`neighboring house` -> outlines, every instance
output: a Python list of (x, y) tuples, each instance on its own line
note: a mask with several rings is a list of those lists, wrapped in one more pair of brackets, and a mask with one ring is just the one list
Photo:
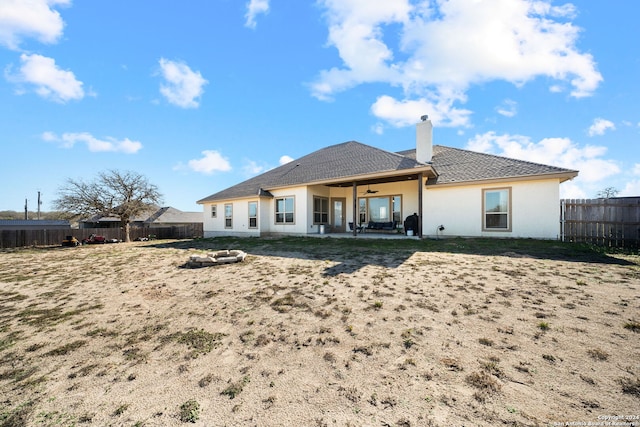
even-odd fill
[(353, 141), (326, 147), (291, 162), (199, 200), (204, 212), (204, 237), (226, 235), (249, 236), (286, 235), (305, 235), (315, 233), (357, 233), (356, 227), (392, 222), (395, 229), (403, 226), (405, 218), (416, 213), (419, 219), (414, 235), (421, 236), (454, 236), (523, 237), (549, 239), (558, 239), (560, 213), (559, 184), (578, 175), (578, 171), (432, 144), (432, 123), (424, 116), (422, 121), (416, 125), (416, 149), (393, 153)]
[(66, 220), (0, 220), (0, 230), (65, 230), (71, 228), (70, 222)]
[[(194, 224), (202, 224), (203, 220), (201, 212), (184, 212), (171, 207), (157, 207), (157, 206), (132, 219), (131, 223), (131, 227), (147, 227), (152, 228), (163, 227), (182, 226)], [(80, 221), (79, 228), (118, 228), (121, 226), (119, 218), (113, 217), (106, 217), (98, 215), (88, 219)]]

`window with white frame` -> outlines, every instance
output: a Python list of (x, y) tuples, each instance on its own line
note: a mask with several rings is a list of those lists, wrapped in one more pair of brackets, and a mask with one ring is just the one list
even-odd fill
[(211, 205), (211, 218), (217, 218), (217, 205)]
[(329, 207), (329, 201), (327, 198), (319, 197), (313, 197), (314, 215), (314, 224), (324, 224), (328, 223)]
[(232, 228), (233, 226), (233, 205), (231, 204), (226, 204), (224, 205), (225, 219), (225, 228)]
[(249, 228), (257, 228), (258, 210), (258, 203), (254, 201), (248, 203)]
[(295, 213), (294, 208), (295, 204), (295, 200), (293, 196), (287, 197), (281, 197), (275, 199), (275, 224), (294, 224)]
[(483, 231), (511, 231), (511, 188), (499, 188), (495, 189), (483, 189)]

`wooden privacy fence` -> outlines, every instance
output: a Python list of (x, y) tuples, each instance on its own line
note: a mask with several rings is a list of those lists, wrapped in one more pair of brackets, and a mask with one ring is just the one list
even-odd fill
[(561, 200), (561, 234), (563, 241), (589, 243), (612, 248), (621, 248), (638, 249), (640, 245), (640, 197), (622, 197), (618, 198), (596, 199), (567, 199)]
[[(0, 248), (10, 248), (34, 246), (53, 246), (60, 245), (66, 236), (71, 235), (80, 240), (87, 238), (92, 234), (100, 235), (104, 236), (108, 239), (115, 239), (124, 241), (125, 237), (124, 230), (117, 228), (88, 228), (86, 229), (73, 229), (51, 230), (44, 229), (38, 230), (4, 230), (0, 231)], [(132, 227), (130, 230), (130, 236), (131, 240), (151, 236), (157, 239), (178, 239), (203, 237), (203, 224), (195, 223), (190, 225), (151, 228), (147, 227)]]

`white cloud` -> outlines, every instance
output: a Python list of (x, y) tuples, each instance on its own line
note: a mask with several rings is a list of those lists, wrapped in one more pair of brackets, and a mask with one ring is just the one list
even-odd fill
[(284, 155), (280, 157), (279, 161), (279, 165), (283, 165), (288, 163), (294, 160), (293, 158), (287, 155)]
[(196, 108), (200, 105), (198, 100), (204, 92), (203, 88), (208, 82), (198, 71), (194, 72), (185, 63), (178, 61), (173, 61), (162, 58), (159, 61), (162, 76), (166, 81), (160, 85), (160, 92), (170, 103), (183, 108)]
[(106, 137), (103, 139), (99, 139), (90, 134), (85, 132), (79, 133), (65, 133), (59, 136), (52, 132), (43, 132), (42, 137), (43, 141), (59, 143), (61, 147), (71, 149), (78, 143), (84, 143), (90, 152), (120, 152), (128, 154), (135, 154), (142, 148), (142, 144), (137, 141), (133, 141), (127, 138), (120, 140), (110, 137)]
[(593, 123), (588, 130), (588, 136), (594, 136), (598, 135), (599, 136), (604, 135), (605, 132), (610, 129), (613, 130), (616, 128), (614, 123), (608, 120), (601, 118), (596, 118)]
[[(248, 159), (244, 159), (244, 164), (242, 168), (243, 174), (248, 177), (252, 177), (270, 170), (274, 167), (264, 162), (260, 162)], [(293, 158), (287, 155), (282, 155), (279, 159), (279, 165), (283, 165), (288, 163), (294, 160)]]
[(581, 185), (575, 181), (566, 181), (560, 185), (560, 199), (581, 199), (590, 198), (589, 195), (592, 192), (587, 192)]
[(569, 138), (546, 138), (537, 143), (533, 142), (529, 137), (518, 135), (498, 135), (493, 132), (489, 132), (481, 135), (477, 135), (468, 141), (467, 148), (474, 151), (484, 152), (537, 163), (552, 165), (580, 171), (576, 182), (583, 184), (597, 183), (617, 174), (621, 171), (619, 166), (615, 161), (602, 158), (606, 153), (607, 148), (602, 146), (593, 146), (589, 145), (581, 147), (574, 143)]
[(255, 29), (257, 24), (256, 19), (257, 15), (262, 14), (268, 13), (269, 9), (269, 0), (251, 0), (247, 5), (247, 11), (245, 15), (246, 21), (245, 26), (250, 28)]
[(64, 6), (70, 4), (70, 0), (1, 0), (0, 5), (0, 43), (13, 50), (17, 50), (23, 38), (32, 37), (43, 43), (56, 43), (63, 33), (64, 23), (58, 12), (52, 8), (58, 5)]
[(620, 192), (617, 196), (624, 197), (636, 197), (640, 196), (640, 180), (633, 180), (628, 182), (627, 182), (625, 186)]
[(636, 163), (633, 168), (633, 175), (635, 175), (640, 176), (640, 163)]
[(259, 163), (253, 160), (245, 159), (244, 164), (242, 168), (243, 174), (248, 177), (251, 177), (262, 173), (271, 168), (263, 164), (259, 164)]
[(190, 160), (189, 159), (188, 166), (191, 170), (209, 175), (215, 172), (226, 172), (232, 169), (228, 160), (221, 155), (218, 151), (212, 150), (206, 150), (201, 152), (203, 158)]
[[(11, 74), (11, 70), (9, 67), (5, 72), (5, 77), (10, 81), (20, 85), (24, 84), (33, 86), (36, 93), (43, 98), (52, 100), (56, 102), (64, 103), (70, 100), (81, 100), (85, 95), (82, 82), (77, 80), (73, 72), (60, 69), (56, 64), (54, 59), (35, 54), (22, 54), (20, 57), (21, 61), (21, 65), (17, 74)], [(19, 89), (17, 93), (23, 93), (24, 89)]]
[(371, 127), (371, 131), (376, 134), (379, 135), (385, 134), (384, 133), (385, 128), (383, 123), (379, 122), (378, 122), (372, 126)]
[(411, 100), (403, 100), (399, 101), (392, 97), (387, 95), (383, 95), (378, 98), (371, 108), (372, 113), (377, 117), (397, 127), (401, 127), (415, 125), (419, 120), (422, 115), (427, 114), (432, 121), (442, 126), (468, 126), (471, 111), (464, 109), (459, 109), (452, 106), (453, 98), (429, 100), (430, 99), (422, 98)]
[(506, 117), (514, 117), (517, 113), (517, 102), (514, 101), (510, 99), (505, 99), (500, 106), (496, 107), (496, 111), (500, 114)]
[[(396, 105), (434, 104), (441, 107), (439, 111), (420, 111), (434, 117), (434, 124), (454, 126), (461, 120), (461, 110), (457, 104), (466, 102), (466, 92), (471, 85), (503, 79), (519, 86), (540, 76), (553, 79), (552, 91), (562, 90), (562, 86), (570, 86), (572, 97), (589, 96), (603, 80), (591, 55), (579, 51), (576, 46), (580, 29), (570, 22), (576, 12), (572, 5), (551, 6), (549, 2), (537, 0), (494, 0), (490, 8), (483, 1), (453, 0), (412, 4), (407, 0), (388, 2), (372, 2), (364, 0), (319, 0), (325, 9), (329, 29), (328, 44), (336, 48), (342, 62), (342, 67), (323, 70), (311, 86), (312, 94), (319, 99), (330, 100), (338, 93), (364, 83), (383, 83), (403, 88), (403, 99), (394, 99)], [(412, 108), (405, 108), (406, 116), (390, 118), (395, 125), (413, 123), (417, 119)]]
[(321, 71), (319, 79), (312, 85), (312, 92), (317, 98), (327, 100), (331, 99), (335, 93), (348, 89), (362, 83), (379, 81), (400, 83), (402, 74), (387, 63), (393, 59), (393, 53), (382, 39), (383, 35), (382, 25), (406, 21), (411, 8), (407, 0), (378, 2), (374, 3), (362, 0), (324, 0), (319, 2), (327, 9), (327, 16), (329, 27), (328, 44), (335, 46), (346, 68), (335, 68)]

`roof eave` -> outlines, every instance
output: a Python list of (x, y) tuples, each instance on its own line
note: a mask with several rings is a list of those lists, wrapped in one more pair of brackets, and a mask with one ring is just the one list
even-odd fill
[(336, 177), (336, 178), (311, 181), (294, 185), (286, 185), (274, 187), (270, 187), (269, 190), (273, 190), (297, 186), (322, 185), (332, 185), (340, 183), (349, 183), (369, 180), (379, 178), (391, 178), (395, 176), (403, 176), (423, 173), (425, 177), (432, 178), (437, 177), (437, 174), (431, 165), (427, 165), (408, 169), (396, 169), (392, 170), (375, 172), (364, 174)]
[(263, 191), (262, 193), (258, 194), (241, 196), (233, 197), (223, 197), (219, 198), (215, 197), (209, 197), (196, 201), (196, 203), (202, 205), (213, 202), (222, 202), (234, 200), (253, 200), (261, 198), (273, 198), (273, 195), (267, 191)]
[(543, 174), (528, 175), (494, 178), (490, 178), (475, 180), (456, 181), (441, 183), (435, 182), (431, 180), (427, 181), (427, 187), (445, 187), (465, 185), (483, 185), (497, 183), (514, 182), (537, 180), (558, 179), (560, 183), (573, 179), (578, 175), (578, 171), (570, 170), (566, 170), (568, 171)]

